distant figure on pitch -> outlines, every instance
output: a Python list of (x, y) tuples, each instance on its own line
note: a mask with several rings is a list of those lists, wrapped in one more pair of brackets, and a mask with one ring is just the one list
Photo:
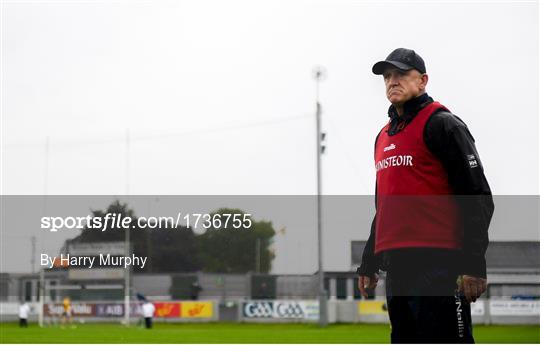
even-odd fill
[(63, 311), (61, 319), (61, 323), (63, 327), (66, 323), (72, 324), (72, 308), (71, 301), (69, 297), (65, 297), (63, 300)]
[(143, 316), (145, 320), (145, 326), (148, 330), (152, 328), (152, 321), (155, 310), (155, 306), (149, 301), (145, 300), (142, 306)]
[(30, 309), (29, 304), (23, 301), (19, 307), (19, 326), (24, 328), (28, 327), (28, 318), (30, 311)]

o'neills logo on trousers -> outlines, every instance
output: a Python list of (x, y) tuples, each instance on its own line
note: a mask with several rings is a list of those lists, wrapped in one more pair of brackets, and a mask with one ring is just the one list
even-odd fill
[(464, 331), (465, 327), (462, 313), (463, 315), (462, 303), (460, 297), (456, 295), (455, 297), (456, 311), (456, 315), (458, 331), (458, 337), (463, 339), (464, 335)]
[(375, 166), (376, 170), (377, 171), (391, 167), (396, 166), (413, 166), (413, 157), (409, 155), (399, 155), (395, 156), (391, 156), (389, 157), (376, 162)]

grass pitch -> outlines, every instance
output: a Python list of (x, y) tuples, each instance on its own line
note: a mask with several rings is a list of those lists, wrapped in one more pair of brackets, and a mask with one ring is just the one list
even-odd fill
[[(56, 327), (39, 328), (36, 324), (30, 324), (27, 329), (19, 328), (17, 323), (0, 323), (0, 343), (388, 343), (390, 330), (388, 325), (357, 324), (332, 324), (325, 328), (321, 328), (313, 324), (264, 324), (218, 323), (182, 324), (172, 324), (158, 323), (150, 330), (132, 326), (128, 328), (118, 324), (110, 323), (88, 324), (78, 324), (74, 329), (67, 327), (63, 329)], [(540, 326), (484, 326), (476, 325), (474, 329), (474, 335), (477, 343), (540, 343)]]

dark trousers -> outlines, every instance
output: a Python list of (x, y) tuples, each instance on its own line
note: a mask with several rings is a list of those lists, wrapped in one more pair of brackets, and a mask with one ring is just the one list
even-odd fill
[(145, 320), (145, 326), (147, 329), (151, 329), (152, 327), (152, 317), (146, 317), (144, 318)]
[(391, 338), (391, 343), (474, 343), (474, 339), (472, 335), (472, 328), (470, 312), (470, 306), (459, 297), (447, 296), (440, 296), (436, 297), (432, 296), (395, 296), (388, 299), (388, 309), (392, 327)]
[(22, 327), (28, 327), (27, 319), (24, 318), (20, 318), (19, 321), (19, 326)]
[(445, 256), (443, 261), (439, 256), (426, 256), (418, 258), (400, 255), (389, 262), (387, 269), (386, 288), (388, 310), (392, 328), (391, 343), (474, 343), (470, 306), (463, 297), (456, 292), (458, 275), (457, 270), (453, 268), (452, 260)]

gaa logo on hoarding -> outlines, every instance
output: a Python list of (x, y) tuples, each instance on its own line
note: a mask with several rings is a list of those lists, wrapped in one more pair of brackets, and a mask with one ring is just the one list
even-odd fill
[(303, 318), (304, 316), (304, 312), (302, 308), (298, 303), (294, 302), (287, 302), (283, 303), (277, 303), (275, 307), (276, 311), (277, 317), (288, 318)]
[(244, 304), (243, 312), (245, 317), (254, 318), (269, 318), (273, 317), (273, 302), (251, 302)]
[[(279, 300), (273, 301), (261, 301), (245, 302), (243, 306), (243, 315), (247, 318), (270, 318), (283, 319), (287, 318), (294, 319), (313, 318), (313, 312), (310, 312), (310, 315), (306, 315), (306, 304), (303, 302)], [(318, 308), (317, 310), (316, 309), (318, 315)]]

